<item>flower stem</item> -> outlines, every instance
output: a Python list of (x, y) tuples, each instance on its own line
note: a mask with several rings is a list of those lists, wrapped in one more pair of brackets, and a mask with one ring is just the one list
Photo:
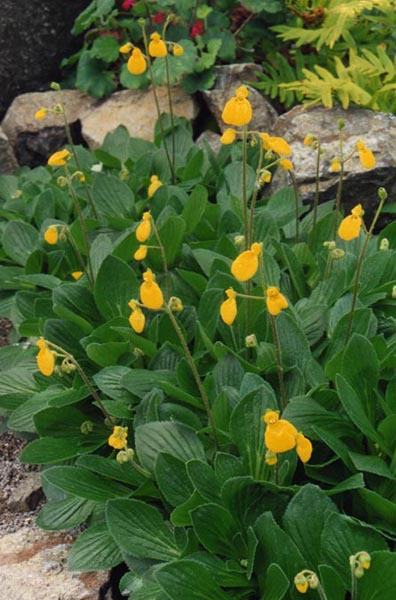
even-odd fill
[[(70, 228), (65, 228), (65, 230), (66, 234), (75, 253), (79, 261), (83, 271), (86, 272), (86, 265), (84, 260), (73, 237), (69, 229)], [(88, 279), (88, 280), (91, 286), (92, 284), (89, 278)]]
[(151, 219), (151, 222), (154, 234), (157, 240), (161, 255), (162, 259), (165, 276), (166, 288), (167, 299), (168, 301), (171, 295), (171, 287), (169, 273), (168, 266), (165, 249), (163, 245), (157, 228), (153, 219)]
[(247, 183), (247, 126), (244, 124), (242, 132), (242, 190), (243, 212), (244, 227), (245, 245), (245, 249), (249, 249), (249, 235), (248, 212)]
[(387, 197), (386, 191), (384, 189), (384, 194), (381, 193), (380, 198), (380, 202), (369, 229), (365, 235), (365, 239), (360, 252), (357, 265), (354, 283), (352, 301), (349, 316), (344, 346), (348, 343), (351, 333), (358, 292), (359, 282), (363, 261), (368, 244)]
[(290, 171), (290, 175), (291, 177), (294, 194), (295, 202), (295, 210), (296, 232), (296, 241), (298, 244), (299, 240), (299, 206), (300, 198), (296, 179), (295, 175), (293, 171)]
[(277, 369), (281, 400), (281, 406), (283, 411), (286, 407), (287, 401), (285, 386), (284, 383), (283, 370), (280, 351), (280, 344), (275, 319), (273, 315), (269, 315), (273, 336), (277, 365)]
[(259, 139), (260, 148), (258, 164), (256, 171), (255, 187), (250, 207), (250, 217), (249, 228), (248, 241), (247, 245), (249, 248), (253, 240), (254, 220), (254, 212), (260, 187), (259, 180), (260, 182), (260, 175), (264, 154), (264, 150), (263, 145), (261, 139)]
[(314, 248), (316, 239), (316, 231), (317, 217), (319, 198), (319, 186), (320, 164), (320, 159), (321, 149), (320, 142), (318, 142), (317, 152), (316, 169), (315, 190), (313, 210), (313, 221), (311, 242), (310, 246), (311, 250)]
[(181, 344), (190, 367), (205, 408), (212, 432), (213, 438), (216, 448), (219, 447), (216, 429), (208, 397), (205, 389), (202, 383), (197, 369), (181, 329), (178, 323), (169, 307), (165, 304), (165, 311), (168, 315)]
[(170, 76), (169, 63), (168, 52), (165, 56), (166, 75), (167, 83), (168, 100), (169, 106), (171, 125), (172, 147), (172, 167), (173, 165), (172, 174), (172, 184), (176, 183), (174, 177), (175, 169), (175, 133), (174, 118), (172, 98), (170, 82)]
[(133, 468), (140, 474), (148, 479), (153, 479), (153, 476), (136, 462), (135, 461), (134, 459), (130, 458), (129, 461)]
[(69, 190), (71, 195), (76, 209), (80, 224), (83, 238), (84, 245), (87, 258), (87, 266), (88, 264), (87, 274), (88, 280), (92, 288), (94, 285), (94, 278), (92, 265), (90, 255), (90, 249), (88, 237), (88, 233), (86, 227), (85, 220), (82, 213), (79, 201), (75, 192), (67, 166), (65, 164), (65, 170), (66, 178)]
[(147, 56), (147, 62), (149, 70), (153, 93), (155, 103), (158, 116), (158, 120), (167, 161), (169, 165), (172, 181), (173, 183), (175, 180), (175, 175), (172, 163), (167, 144), (164, 130), (159, 102), (156, 85), (154, 80), (154, 76), (153, 72), (151, 59), (148, 50), (148, 44), (146, 32), (144, 25), (142, 25), (142, 32), (145, 49), (145, 52)]
[(340, 172), (337, 190), (336, 197), (336, 202), (334, 222), (333, 238), (336, 239), (337, 228), (339, 215), (340, 214), (342, 193), (343, 186), (344, 168), (343, 142), (343, 135), (342, 133), (343, 129), (341, 126), (339, 129), (339, 136), (340, 158)]

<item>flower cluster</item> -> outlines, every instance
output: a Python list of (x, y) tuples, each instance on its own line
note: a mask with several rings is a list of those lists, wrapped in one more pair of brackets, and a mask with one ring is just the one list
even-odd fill
[(304, 436), (300, 431), (299, 433), (293, 424), (286, 420), (279, 418), (279, 411), (268, 410), (263, 417), (263, 420), (267, 426), (265, 432), (264, 438), (266, 447), (270, 453), (266, 457), (267, 464), (276, 464), (278, 454), (289, 451), (295, 448), (300, 460), (305, 463), (310, 460), (312, 452), (312, 445), (309, 439)]
[[(147, 69), (147, 56), (136, 46), (129, 42), (125, 42), (119, 49), (120, 53), (126, 56), (129, 56), (127, 66), (129, 72), (134, 75), (142, 75)], [(150, 41), (148, 45), (148, 53), (151, 58), (162, 58), (168, 56), (168, 48), (170, 49), (174, 56), (181, 56), (184, 52), (183, 47), (179, 44), (172, 42), (165, 42), (159, 33), (153, 32), (150, 37)]]

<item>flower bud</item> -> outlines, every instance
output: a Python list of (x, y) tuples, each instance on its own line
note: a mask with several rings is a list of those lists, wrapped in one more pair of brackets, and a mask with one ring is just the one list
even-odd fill
[(124, 167), (120, 170), (119, 174), (119, 178), (123, 181), (127, 179), (129, 175), (129, 170), (125, 167)]
[(176, 312), (180, 312), (183, 310), (183, 306), (181, 300), (177, 297), (172, 296), (169, 300), (168, 305), (171, 311)]
[(358, 555), (357, 559), (360, 567), (366, 570), (370, 568), (371, 564), (371, 558), (370, 554), (365, 551), (361, 551)]
[(133, 459), (134, 461), (134, 456), (135, 454), (133, 449), (131, 448), (127, 448), (126, 453), (128, 457), (128, 460), (132, 461)]
[(238, 235), (234, 237), (234, 242), (237, 247), (243, 247), (245, 244), (245, 236), (241, 235)]
[(380, 247), (378, 248), (382, 251), (390, 249), (389, 248), (389, 240), (387, 238), (383, 238), (380, 243)]
[(378, 195), (381, 201), (387, 200), (388, 194), (385, 188), (384, 187), (380, 187), (378, 190)]
[(338, 122), (338, 127), (339, 129), (343, 129), (345, 127), (345, 123), (346, 124), (344, 119), (339, 119)]
[(86, 181), (84, 173), (81, 171), (77, 171), (74, 173), (74, 177), (81, 183), (84, 183)]
[(336, 249), (336, 242), (334, 241), (325, 241), (323, 244), (323, 246), (327, 248), (330, 252), (331, 251), (335, 249)]
[(143, 357), (145, 354), (143, 350), (141, 348), (135, 347), (133, 351), (134, 356), (137, 358)]
[(359, 579), (363, 577), (364, 575), (364, 570), (363, 568), (359, 566), (354, 570), (354, 574), (357, 579)]
[(60, 89), (60, 84), (56, 82), (51, 82), (50, 87), (52, 90), (56, 91), (60, 91), (61, 87)]
[(87, 435), (93, 431), (94, 427), (94, 425), (92, 421), (88, 420), (82, 423), (80, 427), (80, 430), (82, 434)]
[(343, 258), (345, 255), (345, 251), (341, 249), (336, 248), (331, 251), (331, 258), (335, 260)]
[(245, 341), (245, 347), (248, 348), (256, 348), (258, 344), (257, 343), (257, 339), (255, 334), (250, 334), (246, 336)]
[(123, 450), (122, 450), (118, 452), (116, 456), (116, 459), (119, 464), (124, 464), (128, 462), (129, 462), (127, 451)]
[(60, 104), (56, 104), (53, 108), (53, 113), (56, 114), (63, 114), (64, 111), (62, 105)]
[(67, 179), (63, 176), (59, 176), (57, 179), (57, 185), (62, 188), (67, 186)]
[(308, 581), (310, 590), (311, 589), (317, 589), (319, 584), (319, 581), (317, 575), (314, 573), (313, 573), (309, 576)]
[(20, 198), (23, 194), (22, 190), (18, 189), (12, 194), (11, 198), (13, 199), (17, 199)]
[(144, 27), (145, 23), (145, 19), (142, 17), (141, 16), (138, 20), (138, 22), (139, 26)]
[(60, 366), (61, 371), (66, 374), (70, 374), (76, 370), (76, 365), (67, 358), (65, 358)]
[(395, 284), (392, 288), (391, 295), (392, 298), (395, 299), (396, 299), (396, 286)]

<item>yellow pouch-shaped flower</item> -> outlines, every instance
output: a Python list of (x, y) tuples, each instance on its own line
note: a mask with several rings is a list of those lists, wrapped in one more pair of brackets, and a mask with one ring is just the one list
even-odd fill
[(140, 307), (136, 306), (137, 307), (133, 309), (129, 318), (129, 322), (131, 326), (132, 329), (137, 333), (142, 333), (144, 329), (145, 325), (145, 316), (143, 312), (141, 311)]
[(142, 74), (146, 71), (147, 67), (146, 59), (142, 53), (139, 48), (134, 48), (130, 57), (128, 60), (127, 66), (128, 70), (131, 74), (138, 75)]
[(151, 198), (158, 189), (163, 185), (161, 180), (159, 179), (157, 175), (152, 175), (150, 179), (150, 184), (148, 188), (148, 197)]
[(280, 159), (279, 164), (283, 170), (293, 170), (294, 167), (292, 162), (288, 159)]
[(374, 155), (372, 151), (368, 148), (366, 146), (364, 142), (360, 140), (357, 142), (356, 146), (358, 150), (359, 154), (359, 158), (362, 165), (365, 169), (370, 169), (374, 168), (376, 164), (376, 160)]
[(309, 461), (311, 457), (313, 448), (312, 449), (312, 444), (310, 440), (303, 435), (302, 433), (298, 433), (296, 441), (296, 448), (297, 454), (302, 462), (304, 463)]
[(238, 280), (242, 282), (247, 281), (253, 277), (256, 273), (258, 269), (258, 258), (261, 253), (262, 248), (260, 243), (252, 243), (250, 250), (243, 251), (233, 262), (231, 268), (231, 272)]
[(41, 108), (35, 113), (34, 118), (37, 120), (41, 120), (45, 119), (48, 112), (48, 109), (44, 108)]
[(119, 52), (123, 54), (127, 54), (132, 50), (133, 46), (130, 42), (128, 42), (124, 44), (119, 48)]
[(50, 245), (54, 245), (57, 243), (58, 239), (58, 234), (57, 227), (53, 226), (49, 226), (51, 227), (48, 227), (44, 234), (44, 238), (46, 242)]
[(179, 56), (183, 55), (184, 51), (184, 49), (181, 45), (177, 44), (174, 44), (173, 48), (173, 52), (174, 56)]
[(228, 288), (225, 292), (227, 296), (227, 300), (222, 303), (220, 309), (220, 315), (224, 323), (228, 325), (232, 325), (237, 315), (237, 311), (236, 294), (232, 288)]
[(260, 134), (264, 150), (270, 150), (280, 155), (285, 156), (290, 156), (292, 151), (290, 145), (284, 139), (280, 137), (270, 136), (266, 133)]
[(231, 128), (227, 128), (223, 133), (220, 139), (221, 143), (225, 145), (228, 145), (233, 143), (236, 137), (236, 132), (235, 130)]
[(153, 32), (150, 37), (151, 41), (150, 41), (148, 50), (151, 57), (165, 57), (167, 54), (167, 50), (165, 42), (163, 41), (161, 37), (157, 32)]
[(363, 223), (362, 215), (365, 214), (360, 203), (352, 209), (351, 214), (343, 219), (338, 229), (338, 234), (340, 238), (346, 241), (349, 241), (358, 237), (360, 233), (360, 229)]
[(71, 156), (69, 151), (65, 149), (62, 150), (54, 153), (48, 158), (47, 164), (50, 166), (64, 166), (70, 158), (70, 156)]
[(289, 422), (280, 418), (274, 423), (268, 424), (264, 436), (266, 448), (275, 454), (285, 452), (293, 449), (296, 445), (296, 440), (298, 433), (295, 427)]
[(151, 216), (149, 211), (143, 213), (142, 220), (139, 224), (137, 228), (135, 233), (137, 241), (141, 243), (145, 242), (150, 236), (151, 232)]
[(82, 272), (84, 271), (74, 271), (76, 272), (72, 272), (71, 274), (74, 280), (77, 280), (81, 278), (84, 273)]
[(143, 282), (140, 288), (140, 293), (141, 303), (146, 307), (153, 310), (157, 310), (161, 309), (164, 303), (164, 300), (162, 292), (155, 280), (155, 276), (149, 268), (143, 275)]
[(266, 303), (268, 311), (272, 316), (276, 316), (284, 309), (288, 308), (288, 303), (284, 295), (280, 292), (278, 288), (274, 286), (269, 286), (266, 291)]
[(36, 345), (39, 347), (39, 352), (36, 358), (38, 367), (42, 374), (48, 377), (52, 375), (54, 371), (56, 358), (54, 354), (48, 347), (44, 339), (41, 336)]
[(222, 120), (227, 124), (239, 127), (240, 126), (246, 125), (252, 120), (252, 107), (247, 97), (249, 93), (248, 89), (244, 86), (240, 86), (235, 93), (235, 97), (231, 98), (226, 104), (222, 113)]
[(148, 249), (146, 245), (140, 245), (139, 247), (134, 254), (134, 259), (139, 261), (145, 259), (147, 255)]
[(126, 448), (127, 446), (128, 429), (120, 426), (114, 426), (113, 433), (109, 436), (108, 440), (108, 444), (112, 447), (119, 450)]

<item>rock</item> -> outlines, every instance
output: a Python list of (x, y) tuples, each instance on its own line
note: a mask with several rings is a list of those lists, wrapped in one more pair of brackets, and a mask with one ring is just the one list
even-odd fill
[(3, 598), (10, 600), (97, 600), (104, 597), (110, 585), (109, 572), (87, 573), (71, 573), (67, 571), (67, 556), (72, 540), (71, 536), (66, 537), (65, 533), (50, 533), (34, 528), (25, 527), (14, 533), (3, 536), (0, 540), (0, 582)]
[(18, 167), (18, 163), (16, 158), (12, 147), (8, 138), (0, 126), (0, 175), (5, 174), (11, 174), (15, 172)]
[[(113, 94), (110, 98), (82, 117), (82, 135), (90, 148), (95, 149), (101, 146), (106, 135), (120, 125), (124, 125), (132, 137), (139, 137), (151, 141), (154, 137), (154, 124), (157, 119), (157, 113), (152, 90), (125, 90)], [(173, 110), (175, 115), (191, 120), (197, 116), (198, 108), (193, 98), (187, 94), (179, 87), (172, 87)], [(169, 112), (167, 90), (164, 86), (157, 89), (161, 112)]]
[(18, 512), (24, 512), (34, 510), (44, 495), (41, 488), (41, 473), (37, 472), (30, 472), (26, 474), (26, 478), (19, 482), (8, 499), (7, 504), (8, 509)]
[(196, 139), (196, 143), (198, 147), (204, 149), (207, 143), (212, 151), (217, 154), (220, 149), (222, 145), (220, 140), (221, 136), (219, 134), (209, 130), (206, 130), (200, 134), (200, 136)]
[(249, 129), (265, 132), (270, 130), (273, 126), (278, 114), (272, 106), (259, 91), (249, 85), (249, 82), (257, 81), (257, 72), (261, 70), (259, 66), (251, 63), (243, 63), (216, 67), (216, 82), (214, 88), (210, 90), (203, 91), (203, 96), (210, 110), (215, 117), (221, 131), (224, 131), (228, 126), (222, 121), (221, 116), (226, 101), (233, 97), (235, 90), (242, 85), (247, 85), (250, 91), (249, 100), (251, 102), (253, 110), (253, 119), (249, 125)]
[[(1, 125), (4, 131), (13, 147), (20, 164), (32, 167), (46, 163), (48, 156), (67, 142), (62, 115), (49, 112), (44, 120), (38, 120), (34, 118), (34, 113), (42, 107), (52, 109), (60, 99), (56, 91), (43, 92), (23, 94), (14, 99), (5, 116)], [(80, 121), (83, 117), (99, 101), (77, 90), (64, 90), (62, 94), (67, 116), (75, 143), (80, 143)]]
[(80, 12), (88, 6), (88, 0), (69, 0), (65, 2), (57, 2), (51, 0), (1, 0), (0, 21), (0, 120), (15, 96), (24, 92), (35, 91), (48, 87), (50, 82), (60, 80), (60, 73), (59, 66), (62, 59), (72, 54), (83, 44), (70, 33), (74, 20)]
[[(375, 155), (377, 163), (374, 169), (369, 170), (363, 169), (356, 150), (351, 159), (346, 162), (345, 167), (342, 200), (348, 207), (361, 202), (366, 207), (378, 205), (378, 188), (382, 186), (391, 194), (396, 185), (396, 117), (392, 115), (358, 108), (345, 110), (339, 107), (328, 109), (318, 107), (307, 109), (297, 106), (277, 119), (272, 131), (273, 135), (284, 137), (293, 149), (292, 159), (295, 169), (295, 173), (301, 196), (306, 201), (312, 201), (315, 187), (316, 152), (302, 143), (308, 132), (321, 139), (323, 153), (321, 158), (320, 173), (320, 188), (322, 201), (335, 198), (339, 175), (330, 171), (331, 159), (339, 154), (338, 120), (343, 118), (345, 122), (343, 133), (345, 157), (355, 150), (357, 141), (362, 139)], [(272, 193), (277, 189), (287, 186), (287, 173), (278, 170), (274, 177), (268, 192)]]

